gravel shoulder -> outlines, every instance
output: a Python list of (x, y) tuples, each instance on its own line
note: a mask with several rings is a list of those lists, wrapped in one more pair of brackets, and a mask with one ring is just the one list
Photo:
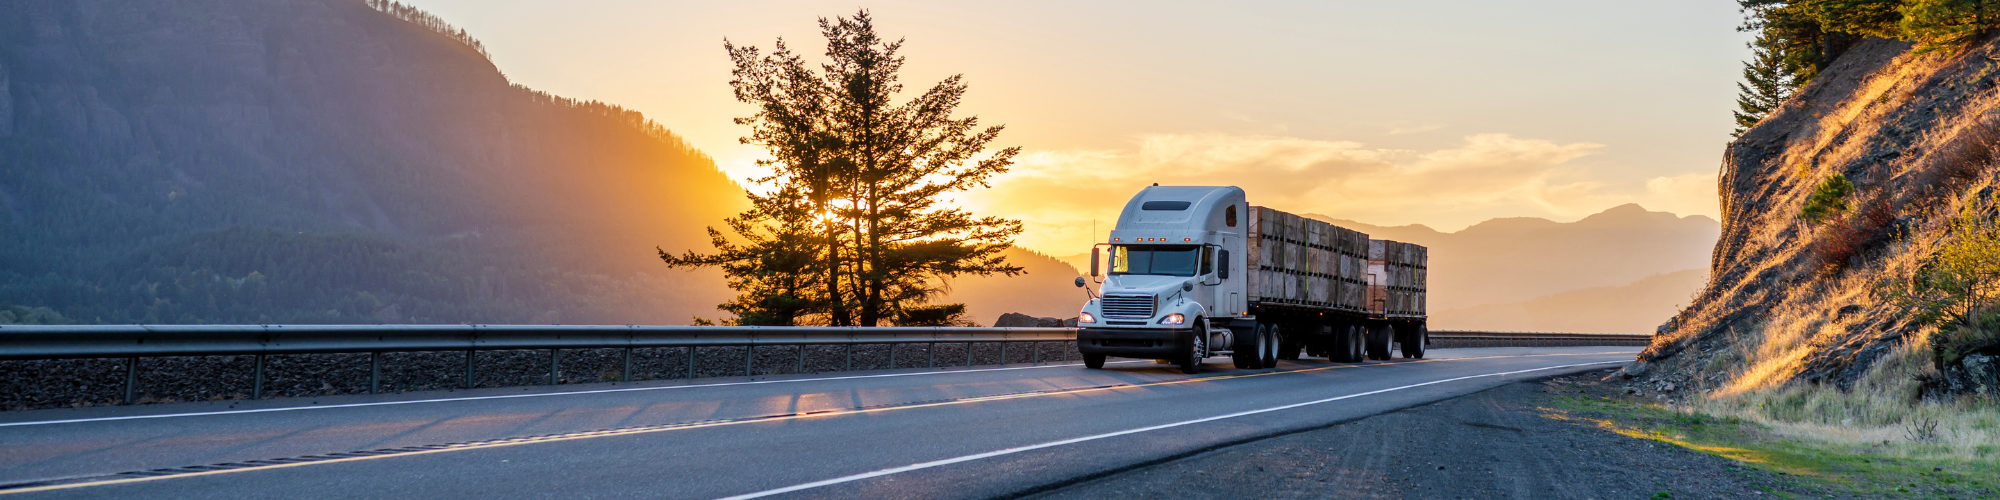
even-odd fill
[(1509, 384), (1488, 391), (1308, 431), (1275, 437), (1081, 483), (1034, 496), (1038, 498), (1552, 498), (1840, 498), (1792, 476), (1749, 467), (1732, 460), (1654, 440), (1629, 437), (1599, 427), (1590, 416), (1552, 408), (1560, 396), (1595, 391), (1614, 396), (1616, 389), (1594, 383), (1604, 372)]

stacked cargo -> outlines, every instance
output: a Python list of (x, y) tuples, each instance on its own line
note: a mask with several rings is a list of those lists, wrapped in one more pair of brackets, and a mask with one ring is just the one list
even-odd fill
[(1423, 317), (1426, 310), (1427, 248), (1419, 245), (1385, 240), (1369, 240), (1369, 276), (1371, 283), (1369, 313), (1386, 317)]
[(1367, 301), (1368, 238), (1366, 234), (1332, 225), (1325, 222), (1263, 207), (1252, 207), (1250, 211), (1247, 264), (1250, 279), (1248, 286), (1249, 300), (1269, 305), (1292, 305), (1365, 313)]

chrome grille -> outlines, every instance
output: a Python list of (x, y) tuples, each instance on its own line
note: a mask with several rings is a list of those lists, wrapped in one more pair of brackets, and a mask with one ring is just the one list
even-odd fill
[(1154, 314), (1155, 304), (1154, 297), (1149, 295), (1106, 295), (1100, 301), (1101, 308), (1106, 317), (1123, 318), (1149, 318)]

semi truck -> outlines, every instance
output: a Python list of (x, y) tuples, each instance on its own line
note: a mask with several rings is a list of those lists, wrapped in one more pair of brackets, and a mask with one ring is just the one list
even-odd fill
[(1079, 313), (1077, 344), (1088, 369), (1101, 369), (1108, 357), (1152, 359), (1178, 365), (1184, 373), (1199, 373), (1208, 357), (1227, 355), (1238, 369), (1274, 368), (1279, 360), (1297, 360), (1303, 355), (1341, 362), (1389, 359), (1397, 347), (1405, 358), (1421, 358), (1428, 341), (1426, 309), (1427, 248), (1416, 244), (1372, 239), (1364, 233), (1267, 207), (1248, 205), (1244, 190), (1236, 187), (1154, 185), (1143, 189), (1128, 202), (1106, 240), (1092, 245), (1089, 280), (1079, 276), (1075, 283), (1090, 297)]

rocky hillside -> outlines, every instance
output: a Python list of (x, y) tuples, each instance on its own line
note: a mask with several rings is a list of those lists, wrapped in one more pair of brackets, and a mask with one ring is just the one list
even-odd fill
[(572, 101), (512, 85), (468, 36), (418, 12), (364, 0), (22, 0), (0, 3), (0, 235), (0, 305), (50, 309), (79, 322), (541, 322), (680, 323), (727, 297), (716, 276), (689, 277), (662, 268), (653, 248), (704, 245), (703, 228), (742, 208), (741, 191), (702, 154), (637, 113), (594, 102)]
[[(1886, 294), (1909, 280), (1939, 248), (1957, 237), (1952, 228), (1961, 219), (1991, 219), (1995, 211), (1994, 155), (1999, 128), (2000, 44), (1990, 38), (1963, 47), (1916, 55), (1909, 43), (1868, 38), (1841, 56), (1800, 91), (1726, 148), (1720, 179), (1723, 231), (1713, 253), (1711, 285), (1693, 304), (1659, 329), (1661, 337), (1640, 356), (1646, 363), (1629, 367), (1666, 387), (1691, 388), (1722, 396), (1801, 383), (1832, 387), (1908, 387), (1929, 397), (1992, 389), (1991, 363), (1978, 373), (1979, 360), (2000, 353), (2000, 345), (1949, 345), (1936, 328), (1924, 326)], [(1855, 186), (1831, 215), (1813, 224), (1800, 216), (1810, 197), (1836, 173)]]

